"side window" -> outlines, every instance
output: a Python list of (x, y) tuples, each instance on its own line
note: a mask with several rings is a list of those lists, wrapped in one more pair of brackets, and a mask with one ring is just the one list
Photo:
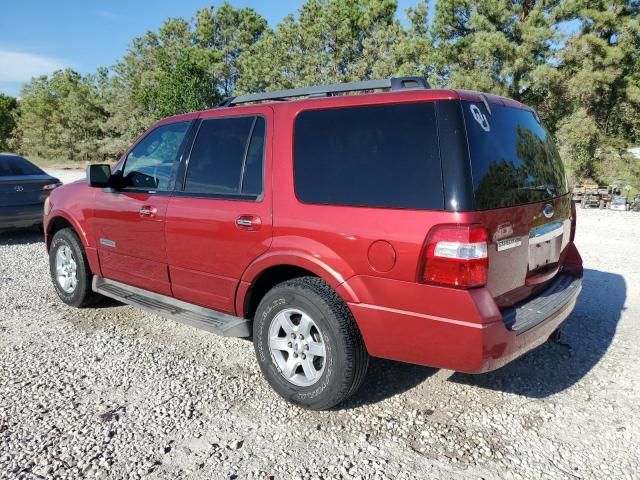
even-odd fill
[(172, 169), (176, 161), (181, 144), (188, 129), (190, 122), (178, 122), (157, 127), (142, 139), (129, 154), (125, 163), (123, 173), (124, 178), (128, 180), (127, 184), (130, 188), (139, 189), (164, 190), (168, 188)]
[(198, 194), (237, 195), (258, 196), (262, 193), (265, 122), (262, 117), (236, 117), (204, 120), (200, 127), (192, 149), (185, 181), (185, 192)]
[(294, 145), (294, 171), (295, 191), (298, 198), (304, 203), (376, 207), (419, 209), (442, 209), (444, 205), (442, 171), (437, 136), (434, 103), (411, 103), (404, 104), (312, 110), (305, 111), (299, 114), (295, 122)]

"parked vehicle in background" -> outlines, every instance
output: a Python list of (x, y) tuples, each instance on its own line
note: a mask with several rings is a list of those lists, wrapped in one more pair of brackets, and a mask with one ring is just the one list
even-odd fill
[(29, 161), (19, 155), (8, 153), (0, 153), (0, 229), (15, 228), (23, 228), (42, 225), (43, 217), (43, 208), (44, 202), (52, 190), (62, 184), (58, 179), (49, 175)]
[(608, 208), (612, 210), (625, 211), (627, 210), (627, 199), (623, 196), (614, 196), (609, 204)]
[[(283, 398), (308, 408), (327, 409), (352, 395), (363, 381), (371, 356), (474, 373), (496, 369), (552, 338), (572, 311), (581, 288), (582, 261), (574, 243), (576, 218), (562, 163), (552, 140), (532, 108), (506, 98), (469, 91), (430, 89), (423, 79), (411, 77), (247, 95), (226, 100), (219, 108), (164, 119), (146, 131), (112, 169), (107, 165), (89, 166), (86, 184), (77, 182), (55, 191), (45, 208), (46, 240), (53, 283), (62, 302), (79, 307), (92, 305), (102, 294), (226, 336), (252, 337), (259, 365), (268, 382)], [(378, 89), (390, 92), (341, 95)]]

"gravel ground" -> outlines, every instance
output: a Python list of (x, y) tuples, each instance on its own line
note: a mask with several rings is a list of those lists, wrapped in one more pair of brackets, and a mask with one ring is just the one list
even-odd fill
[(59, 179), (64, 183), (68, 183), (85, 177), (85, 173), (83, 170), (73, 169), (47, 169), (47, 173)]
[(374, 359), (363, 388), (346, 404), (331, 412), (308, 412), (287, 404), (274, 394), (260, 375), (250, 341), (220, 338), (110, 301), (98, 309), (76, 310), (62, 305), (51, 287), (43, 244), (35, 232), (0, 233), (0, 478), (301, 478), (383, 479), (388, 478), (640, 478), (639, 374), (640, 258), (636, 242), (640, 235), (640, 214), (579, 209), (578, 243), (585, 261), (585, 285), (577, 306), (564, 331), (563, 344), (547, 344), (496, 372), (474, 376)]

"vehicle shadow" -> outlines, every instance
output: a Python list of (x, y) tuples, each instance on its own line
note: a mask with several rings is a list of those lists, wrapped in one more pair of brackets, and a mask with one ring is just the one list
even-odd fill
[(102, 297), (97, 303), (90, 307), (97, 310), (105, 309), (109, 309), (126, 305), (118, 300), (113, 299), (109, 297)]
[(437, 368), (427, 367), (378, 358), (371, 358), (367, 375), (361, 388), (350, 398), (338, 406), (336, 410), (347, 410), (369, 404), (374, 404), (398, 394), (402, 393), (415, 387), (437, 372)]
[(44, 243), (44, 236), (37, 228), (28, 228), (26, 229), (4, 230), (0, 230), (0, 246), (24, 245), (36, 243)]
[(567, 389), (584, 377), (600, 360), (608, 349), (614, 337), (625, 303), (627, 292), (626, 282), (621, 275), (589, 269), (585, 269), (583, 288), (574, 311), (562, 328), (560, 343), (549, 342), (498, 370), (478, 375), (455, 373), (447, 380), (472, 386), (521, 395), (536, 399), (544, 398)]

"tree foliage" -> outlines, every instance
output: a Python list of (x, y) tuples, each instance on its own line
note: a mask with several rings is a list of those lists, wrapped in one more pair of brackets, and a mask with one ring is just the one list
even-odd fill
[(93, 77), (89, 76), (83, 77), (76, 72), (69, 69), (55, 72), (51, 77), (44, 76), (34, 79), (21, 90), (20, 114), (17, 130), (23, 152), (33, 157), (60, 160), (88, 160), (96, 157), (99, 151), (99, 144), (101, 137), (101, 126), (107, 117), (98, 97)]
[(508, 96), (535, 107), (560, 146), (562, 157), (576, 179), (587, 176), (606, 181), (617, 179), (639, 183), (639, 164), (625, 153), (628, 146), (640, 143), (640, 0), (438, 0), (430, 16), (426, 0), (417, 0), (414, 6), (399, 14), (396, 0), (307, 0), (295, 15), (289, 15), (272, 29), (263, 17), (250, 8), (236, 8), (227, 3), (197, 11), (192, 19), (170, 18), (160, 28), (134, 39), (125, 55), (115, 65), (85, 76), (69, 70), (34, 79), (22, 89), (19, 106), (0, 96), (0, 145), (7, 145), (7, 135), (12, 135), (11, 144), (34, 156), (61, 159), (98, 159), (118, 156), (152, 122), (165, 116), (211, 107), (225, 97), (243, 93), (403, 75), (425, 75), (434, 86), (474, 89)]
[(15, 118), (18, 108), (18, 101), (13, 97), (0, 93), (0, 152), (8, 150), (12, 134), (15, 127)]
[(572, 0), (564, 6), (564, 15), (580, 22), (580, 33), (569, 39), (560, 54), (560, 68), (566, 81), (564, 100), (568, 114), (559, 122), (558, 137), (563, 149), (563, 156), (577, 177), (593, 177), (611, 181), (615, 179), (600, 167), (604, 164), (615, 164), (619, 160), (624, 161), (624, 151), (629, 144), (640, 141), (640, 2), (619, 0)]

